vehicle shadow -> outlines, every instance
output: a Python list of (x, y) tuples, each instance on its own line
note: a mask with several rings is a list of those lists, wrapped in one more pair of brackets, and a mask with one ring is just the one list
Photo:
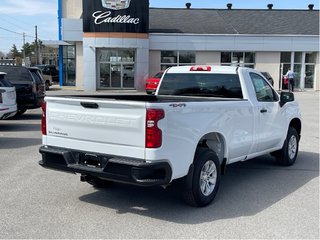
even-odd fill
[(19, 116), (15, 116), (12, 120), (41, 120), (42, 116), (41, 113), (28, 113), (28, 112), (24, 114)]
[(290, 167), (281, 167), (275, 164), (273, 158), (267, 155), (251, 160), (242, 163), (238, 163), (228, 166), (226, 174), (223, 176), (218, 194), (212, 204), (203, 208), (195, 208), (184, 204), (180, 196), (178, 185), (173, 185), (166, 190), (160, 187), (146, 188), (124, 185), (116, 183), (107, 189), (98, 190), (92, 193), (79, 197), (81, 201), (114, 209), (120, 214), (130, 213), (177, 223), (197, 224), (222, 219), (226, 219), (244, 216), (251, 216), (255, 215), (286, 197), (310, 181), (319, 176), (319, 154), (310, 152), (299, 152), (299, 156), (295, 165)]
[(27, 147), (29, 146), (40, 145), (42, 140), (41, 138), (16, 138), (4, 137), (0, 137), (0, 149), (14, 149)]
[(39, 121), (39, 124), (26, 124), (18, 122), (13, 123), (4, 123), (0, 122), (0, 132), (11, 132), (28, 131), (41, 131), (41, 126)]

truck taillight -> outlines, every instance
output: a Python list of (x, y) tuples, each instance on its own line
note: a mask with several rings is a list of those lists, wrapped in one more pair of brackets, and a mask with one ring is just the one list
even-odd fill
[(146, 148), (157, 148), (161, 147), (162, 143), (162, 132), (158, 127), (158, 121), (164, 118), (165, 115), (164, 110), (160, 109), (147, 109), (146, 114), (146, 142), (145, 144)]
[(46, 120), (46, 102), (43, 102), (41, 106), (42, 110), (42, 123), (41, 121), (42, 125), (42, 133), (43, 135), (47, 135)]

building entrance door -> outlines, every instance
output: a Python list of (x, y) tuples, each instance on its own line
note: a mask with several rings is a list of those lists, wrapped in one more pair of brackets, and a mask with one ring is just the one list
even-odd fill
[(135, 65), (134, 61), (135, 57), (135, 51), (128, 49), (100, 49), (98, 52), (98, 62), (99, 60), (98, 69), (98, 81), (97, 83), (98, 89), (134, 89), (134, 73)]

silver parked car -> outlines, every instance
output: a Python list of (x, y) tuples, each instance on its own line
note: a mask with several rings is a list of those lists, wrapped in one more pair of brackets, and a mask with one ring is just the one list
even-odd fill
[(5, 77), (6, 73), (2, 72), (0, 72), (0, 119), (6, 119), (14, 116), (17, 112), (16, 96), (16, 92), (15, 88)]

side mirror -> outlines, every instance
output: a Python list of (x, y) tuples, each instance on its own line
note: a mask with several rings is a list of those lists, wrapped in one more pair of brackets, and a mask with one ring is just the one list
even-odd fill
[(280, 105), (281, 107), (285, 105), (287, 102), (291, 102), (295, 100), (294, 98), (294, 94), (291, 92), (281, 92), (280, 95)]

